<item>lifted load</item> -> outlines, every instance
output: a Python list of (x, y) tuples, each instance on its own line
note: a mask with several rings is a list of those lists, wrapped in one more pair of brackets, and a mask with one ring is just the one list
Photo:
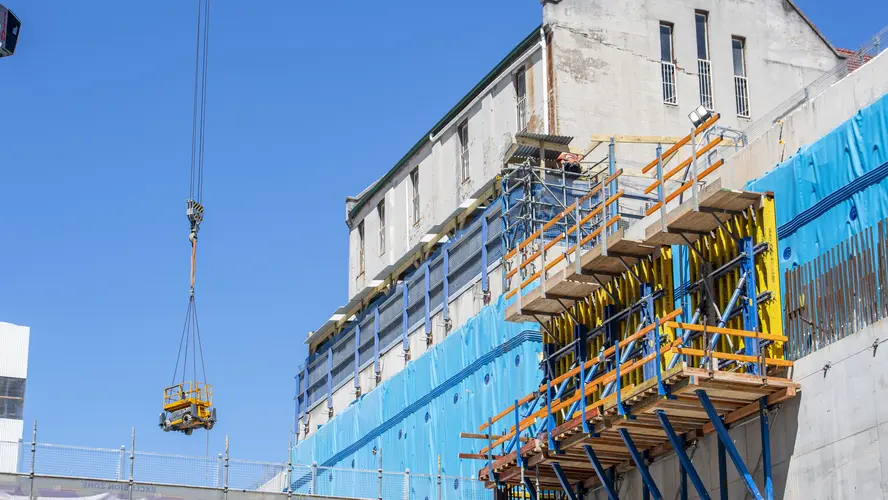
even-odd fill
[(209, 384), (193, 381), (195, 382), (184, 382), (164, 389), (164, 398), (163, 411), (160, 415), (160, 428), (166, 432), (176, 430), (190, 436), (195, 428), (204, 428), (211, 431), (216, 421), (216, 409), (212, 407), (212, 388)]

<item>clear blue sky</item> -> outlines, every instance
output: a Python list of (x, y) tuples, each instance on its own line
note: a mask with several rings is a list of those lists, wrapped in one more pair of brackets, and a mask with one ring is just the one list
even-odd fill
[[(462, 95), (541, 20), (538, 0), (486, 0), (482, 2), (353, 1), (215, 1), (213, 6), (205, 185), (206, 221), (202, 228), (198, 262), (198, 302), (209, 380), (215, 387), (220, 422), (211, 435), (210, 453), (221, 451), (225, 433), (231, 436), (233, 457), (285, 461), (288, 431), (294, 412), (294, 375), (305, 357), (304, 334), (320, 325), (346, 297), (347, 232), (343, 197), (357, 193), (388, 169)], [(189, 244), (183, 203), (188, 195), (195, 1), (134, 2), (115, 0), (1, 0), (24, 21), (17, 54), (0, 62), (3, 101), (0, 152), (0, 320), (31, 326), (31, 352), (25, 416), (27, 426), (39, 421), (39, 441), (114, 448), (129, 441), (130, 427), (137, 428), (137, 449), (203, 455), (204, 435), (163, 434), (156, 426), (162, 391), (171, 378), (186, 306)], [(872, 0), (846, 0), (839, 9), (827, 0), (797, 0), (803, 9), (837, 46), (854, 47), (888, 22), (888, 6)]]

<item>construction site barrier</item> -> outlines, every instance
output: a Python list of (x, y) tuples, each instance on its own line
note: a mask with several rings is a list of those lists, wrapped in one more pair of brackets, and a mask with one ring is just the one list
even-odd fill
[(0, 442), (0, 500), (5, 500), (6, 491), (12, 491), (11, 495), (28, 495), (31, 488), (38, 490), (60, 488), (81, 493), (83, 498), (105, 492), (128, 492), (132, 484), (135, 498), (156, 497), (159, 492), (169, 497), (221, 499), (220, 493), (227, 491), (230, 499), (264, 498), (243, 493), (290, 494), (291, 498), (355, 500), (494, 500), (494, 493), (476, 478), (441, 475), (412, 474), (409, 470), (401, 471), (366, 470), (232, 459), (220, 454), (214, 457), (199, 457), (134, 451), (130, 449), (105, 449), (30, 442)]

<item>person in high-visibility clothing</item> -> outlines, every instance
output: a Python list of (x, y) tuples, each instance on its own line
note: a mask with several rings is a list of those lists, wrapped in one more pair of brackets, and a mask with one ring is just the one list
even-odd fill
[(580, 163), (580, 156), (577, 154), (566, 152), (559, 154), (557, 159), (561, 166), (566, 172), (577, 173), (577, 174), (582, 173), (582, 167)]

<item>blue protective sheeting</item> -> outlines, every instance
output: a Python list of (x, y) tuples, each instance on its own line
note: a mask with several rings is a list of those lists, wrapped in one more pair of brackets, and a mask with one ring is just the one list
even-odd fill
[(775, 193), (776, 213), (780, 251), (781, 276), (786, 269), (809, 262), (849, 237), (854, 235), (888, 217), (888, 95), (886, 95), (811, 145), (801, 148), (799, 152), (760, 178), (749, 182), (745, 189), (760, 192), (771, 191)]
[[(483, 441), (459, 439), (460, 432), (477, 432), (478, 426), (516, 399), (536, 389), (542, 376), (537, 357), (543, 342), (537, 325), (504, 322), (505, 301), (501, 297), (495, 304), (488, 306), (441, 342), (407, 365), (404, 369), (356, 402), (294, 448), (293, 463), (375, 470), (379, 467), (379, 456), (372, 451), (381, 449), (383, 470), (402, 471), (408, 467), (413, 474), (435, 474), (440, 455), (443, 475), (474, 477), (483, 464), (477, 461), (458, 459), (458, 453), (477, 450), (484, 446)], [(493, 426), (498, 431), (508, 423)]]

